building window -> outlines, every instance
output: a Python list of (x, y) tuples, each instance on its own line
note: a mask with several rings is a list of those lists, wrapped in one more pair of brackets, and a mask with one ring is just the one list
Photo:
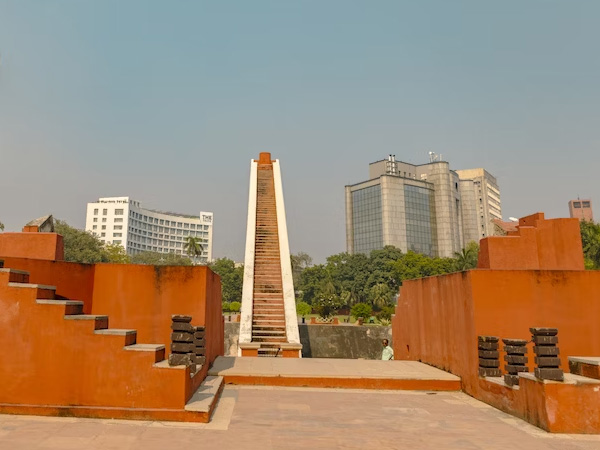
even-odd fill
[(105, 233), (103, 231), (101, 234), (101, 237), (105, 237)]
[(113, 233), (113, 237), (122, 237), (122, 233)]
[(102, 225), (102, 230), (106, 230), (106, 225)]
[(583, 208), (590, 208), (590, 202), (588, 201), (584, 201), (582, 202)]
[(115, 225), (114, 228), (114, 230), (122, 230), (122, 225)]
[(107, 221), (106, 218), (102, 218), (102, 222), (106, 222)]
[(93, 225), (93, 230), (96, 230), (97, 229), (97, 225)]
[(103, 215), (107, 215), (108, 210), (107, 209), (103, 209)]
[(573, 204), (574, 208), (581, 208), (581, 202), (574, 202)]
[(120, 244), (123, 242), (120, 240), (115, 240), (114, 239), (113, 244)]
[(180, 222), (178, 222), (177, 225), (178, 228), (181, 228), (182, 227), (182, 223)]
[(123, 222), (123, 218), (115, 218), (114, 221), (116, 223), (121, 223)]
[(123, 215), (124, 210), (122, 209), (115, 209), (115, 215)]
[(97, 222), (97, 218), (95, 216), (93, 219), (93, 222)]
[(162, 218), (159, 222), (160, 225), (164, 225), (164, 221)]
[(189, 224), (188, 223), (184, 223), (184, 229), (189, 229)]
[(97, 208), (95, 209), (94, 210), (94, 215), (98, 215), (98, 208)]
[(196, 226), (195, 224), (191, 224), (190, 227), (191, 229), (195, 230)]

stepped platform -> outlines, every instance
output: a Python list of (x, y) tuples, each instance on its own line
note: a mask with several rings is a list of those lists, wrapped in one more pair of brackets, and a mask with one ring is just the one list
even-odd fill
[(349, 360), (345, 359), (304, 358), (218, 357), (208, 373), (213, 376), (222, 376), (225, 384), (300, 387), (404, 390), (455, 391), (461, 390), (461, 381), (459, 377), (422, 363), (414, 361)]

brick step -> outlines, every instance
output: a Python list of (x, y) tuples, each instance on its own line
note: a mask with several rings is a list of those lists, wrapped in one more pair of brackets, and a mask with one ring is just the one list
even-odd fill
[(260, 319), (270, 319), (283, 317), (281, 313), (275, 313), (259, 312), (255, 312), (257, 313), (253, 313), (253, 318)]
[[(122, 336), (124, 340), (124, 346), (130, 346), (136, 344), (137, 336), (137, 331), (134, 329), (114, 329), (109, 328), (105, 329), (94, 330), (94, 334), (104, 336)], [(163, 357), (164, 360), (164, 354)]]
[(64, 307), (64, 315), (83, 315), (83, 305), (84, 305), (82, 301), (65, 300), (45, 299), (36, 299), (36, 303), (42, 305), (58, 305)]
[(76, 314), (72, 315), (65, 315), (64, 318), (66, 320), (89, 321), (93, 322), (93, 330), (103, 330), (108, 328), (108, 316), (104, 315), (95, 315)]
[(8, 272), (8, 283), (18, 283), (29, 284), (29, 272), (18, 270), (7, 268), (0, 268), (0, 272), (4, 272), (4, 273)]
[(36, 299), (54, 299), (55, 295), (56, 288), (55, 286), (51, 286), (39, 284), (35, 284), (14, 282), (9, 282), (8, 287), (18, 288), (22, 288), (35, 289), (36, 291)]
[(165, 345), (159, 344), (133, 344), (133, 345), (124, 346), (124, 350), (129, 351), (145, 352), (146, 353), (152, 354), (152, 359), (154, 360), (154, 364), (161, 364), (166, 363), (165, 358)]
[(287, 341), (285, 336), (281, 337), (265, 336), (255, 336), (253, 333), (252, 337), (252, 341), (254, 342), (269, 343), (283, 343)]

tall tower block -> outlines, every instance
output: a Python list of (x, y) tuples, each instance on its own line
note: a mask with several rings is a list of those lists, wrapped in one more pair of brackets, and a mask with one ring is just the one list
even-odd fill
[(271, 160), (271, 153), (260, 153), (259, 159), (251, 162), (247, 231), (239, 342), (239, 356), (274, 356), (301, 357), (301, 348), (298, 327), (284, 203), (279, 160)]

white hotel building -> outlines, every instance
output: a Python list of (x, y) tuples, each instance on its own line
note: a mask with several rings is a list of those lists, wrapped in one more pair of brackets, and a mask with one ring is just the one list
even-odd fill
[(122, 245), (130, 256), (147, 251), (185, 255), (184, 247), (186, 236), (193, 236), (198, 238), (203, 247), (203, 254), (198, 260), (202, 263), (212, 262), (213, 212), (200, 212), (200, 216), (194, 216), (153, 210), (142, 208), (139, 202), (126, 197), (101, 198), (96, 202), (87, 204), (86, 229), (98, 236), (103, 243)]

